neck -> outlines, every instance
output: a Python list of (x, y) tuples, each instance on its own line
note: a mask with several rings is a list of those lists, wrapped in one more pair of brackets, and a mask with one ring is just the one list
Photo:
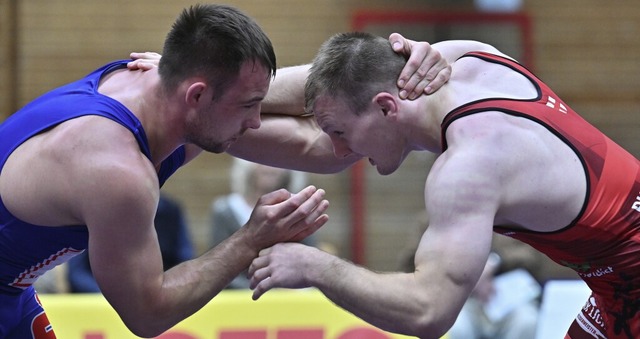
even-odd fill
[(156, 68), (148, 71), (133, 71), (125, 70), (117, 71), (105, 78), (99, 89), (101, 93), (118, 101), (130, 110), (142, 124), (148, 141), (153, 163), (156, 167), (184, 142), (182, 138), (183, 132), (181, 128), (182, 124), (179, 120), (181, 108), (177, 106), (180, 100), (172, 100), (171, 96), (179, 95), (175, 93), (167, 95), (162, 90)]
[(406, 125), (412, 140), (415, 150), (426, 151), (437, 153), (441, 153), (441, 124), (447, 112), (445, 108), (444, 99), (446, 97), (444, 87), (437, 92), (428, 96), (424, 95), (412, 102), (407, 102), (411, 108), (412, 116)]

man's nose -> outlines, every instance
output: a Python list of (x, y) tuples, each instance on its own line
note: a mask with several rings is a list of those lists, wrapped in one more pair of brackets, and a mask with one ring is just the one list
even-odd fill
[(258, 112), (259, 113), (255, 115), (250, 119), (246, 121), (245, 126), (247, 128), (254, 129), (258, 129), (261, 125), (260, 113)]

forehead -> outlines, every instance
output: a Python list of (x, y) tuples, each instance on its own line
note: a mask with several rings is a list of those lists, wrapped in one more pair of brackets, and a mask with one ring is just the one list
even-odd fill
[(245, 61), (243, 64), (236, 78), (227, 91), (227, 94), (237, 97), (250, 98), (256, 96), (261, 96), (262, 98), (267, 94), (271, 79), (269, 70), (263, 65), (257, 62), (251, 61)]
[(353, 114), (350, 110), (349, 106), (345, 100), (325, 95), (321, 95), (316, 100), (314, 104), (313, 111), (319, 126), (324, 129), (328, 127), (335, 127), (344, 123), (347, 117), (353, 116)]

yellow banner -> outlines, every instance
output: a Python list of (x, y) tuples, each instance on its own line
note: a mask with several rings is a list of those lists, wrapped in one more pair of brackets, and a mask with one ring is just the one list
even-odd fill
[[(335, 305), (314, 288), (305, 290), (273, 290), (265, 294), (257, 301), (251, 300), (251, 291), (223, 291), (198, 312), (157, 338), (164, 339), (381, 339), (414, 338), (381, 331)], [(70, 295), (42, 294), (40, 298), (58, 338), (65, 339), (117, 339), (138, 338), (127, 329), (116, 313), (101, 295)]]

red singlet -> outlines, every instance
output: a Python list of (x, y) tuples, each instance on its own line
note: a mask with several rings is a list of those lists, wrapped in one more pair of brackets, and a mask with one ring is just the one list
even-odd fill
[(517, 239), (530, 245), (560, 264), (575, 270), (591, 289), (593, 293), (569, 331), (567, 338), (640, 338), (640, 161), (626, 151), (581, 117), (568, 106), (546, 85), (523, 66), (509, 59), (486, 53), (473, 52), (462, 57), (474, 57), (508, 67), (528, 78), (537, 89), (538, 97), (530, 100), (504, 99), (500, 98), (480, 100), (461, 106), (448, 114), (442, 124), (443, 152), (447, 147), (444, 133), (453, 120), (472, 114), (489, 111), (498, 111), (511, 115), (529, 119), (542, 125), (572, 148), (581, 160), (587, 177), (587, 195), (581, 212), (571, 224), (559, 231), (550, 233), (518, 231), (495, 227), (495, 232)]

